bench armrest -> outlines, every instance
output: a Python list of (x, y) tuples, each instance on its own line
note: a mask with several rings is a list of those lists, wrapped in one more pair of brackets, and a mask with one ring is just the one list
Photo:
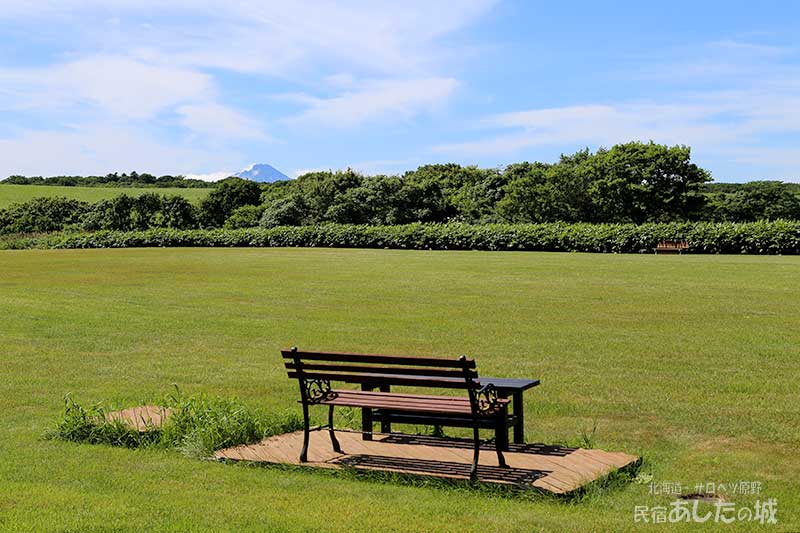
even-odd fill
[(323, 379), (301, 379), (301, 385), (304, 389), (304, 393), (307, 403), (313, 405), (325, 400), (329, 400), (336, 397), (336, 392), (332, 391), (330, 381)]
[(494, 384), (488, 383), (478, 390), (475, 394), (478, 414), (483, 415), (495, 414), (502, 406), (503, 402), (499, 400), (497, 390)]

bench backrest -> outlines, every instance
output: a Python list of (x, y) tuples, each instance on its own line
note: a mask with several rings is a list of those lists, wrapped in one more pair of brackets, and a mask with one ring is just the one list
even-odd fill
[(475, 361), (464, 356), (452, 359), (424, 357), (300, 351), (295, 347), (281, 351), (289, 377), (302, 380), (319, 380), (366, 384), (377, 386), (381, 384), (403, 386), (468, 389), (475, 389), (479, 387)]

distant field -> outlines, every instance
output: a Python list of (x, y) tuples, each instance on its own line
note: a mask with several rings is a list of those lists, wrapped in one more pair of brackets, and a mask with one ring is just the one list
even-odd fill
[(197, 203), (208, 194), (211, 189), (183, 188), (124, 188), (102, 187), (79, 187), (36, 185), (14, 185), (0, 184), (0, 209), (14, 203), (23, 202), (38, 197), (58, 196), (93, 202), (123, 194), (134, 195), (150, 192), (167, 195), (182, 195), (194, 203)]
[[(700, 484), (761, 483), (761, 496), (727, 494), (739, 506), (776, 497), (778, 504), (778, 531), (800, 530), (799, 460), (800, 432), (800, 294), (799, 257), (607, 255), (555, 253), (398, 251), (319, 249), (123, 249), (125, 250), (0, 251), (0, 338), (3, 385), (0, 395), (0, 530), (179, 530), (622, 531), (634, 529), (634, 506), (669, 506), (675, 496), (651, 494), (647, 483), (681, 483), (687, 493)], [(186, 458), (174, 452), (125, 449), (42, 440), (42, 434), (59, 417), (66, 392), (85, 405), (107, 400), (123, 407), (166, 394), (175, 382), (185, 393), (237, 397), (253, 407), (297, 410), (298, 384), (287, 378), (278, 349), (295, 344), (303, 348), (423, 355), (474, 355), (481, 374), (541, 378), (541, 386), (527, 392), (525, 420), (528, 442), (579, 443), (583, 434), (597, 447), (643, 455), (642, 480), (574, 502), (495, 497), (477, 492), (373, 482), (300, 470), (242, 467)], [(753, 524), (739, 521), (722, 529), (753, 530)], [(702, 514), (715, 508), (703, 502)]]

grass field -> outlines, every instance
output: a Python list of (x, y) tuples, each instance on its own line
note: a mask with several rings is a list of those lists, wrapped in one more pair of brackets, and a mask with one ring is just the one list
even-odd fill
[(14, 203), (24, 202), (34, 198), (55, 196), (72, 198), (92, 203), (100, 200), (114, 197), (122, 194), (133, 195), (139, 195), (146, 192), (151, 192), (164, 195), (177, 195), (184, 196), (193, 203), (197, 203), (208, 194), (211, 189), (187, 188), (126, 188), (104, 187), (83, 187), (36, 185), (15, 185), (1, 184), (0, 189), (0, 209)]
[[(383, 483), (302, 471), (226, 465), (186, 458), (174, 452), (124, 449), (43, 440), (42, 435), (59, 416), (67, 391), (83, 404), (107, 400), (121, 407), (164, 395), (175, 382), (185, 392), (238, 397), (250, 405), (272, 409), (297, 409), (297, 384), (287, 378), (277, 349), (294, 344), (311, 349), (445, 355), (471, 354), (484, 374), (542, 378), (542, 386), (527, 393), (526, 432), (529, 441), (577, 443), (595, 425), (594, 446), (643, 455), (642, 477), (650, 474), (654, 483), (680, 482), (692, 492), (697, 483), (761, 482), (761, 499), (778, 499), (778, 524), (767, 530), (800, 530), (800, 462), (797, 457), (800, 440), (800, 257), (679, 256), (300, 249), (127, 249), (113, 250), (0, 252), (0, 303), (3, 383), (0, 398), (0, 529), (94, 530), (98, 529), (225, 530), (257, 529), (494, 531), (579, 530), (614, 531), (633, 529), (634, 506), (668, 505), (675, 497), (649, 494), (647, 483), (633, 483), (571, 502), (501, 497), (463, 489)], [(734, 496), (737, 505), (752, 505), (756, 496)], [(751, 530), (754, 524), (740, 523), (727, 527)]]

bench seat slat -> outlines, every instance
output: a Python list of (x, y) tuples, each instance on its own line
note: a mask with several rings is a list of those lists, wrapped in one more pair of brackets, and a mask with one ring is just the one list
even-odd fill
[(406, 403), (420, 403), (446, 405), (470, 405), (469, 398), (465, 397), (442, 396), (403, 394), (368, 391), (338, 390), (334, 390), (340, 397), (347, 398), (355, 398), (359, 400), (387, 403), (395, 401)]
[[(352, 383), (372, 384), (379, 383), (384, 383), (397, 385), (427, 387), (444, 388), (465, 389), (469, 386), (465, 380), (455, 380), (443, 378), (438, 379), (434, 377), (428, 378), (422, 377), (400, 376), (390, 376), (383, 374), (368, 374), (321, 372), (307, 372), (303, 371), (302, 376), (306, 380), (315, 379), (319, 379)], [(291, 378), (298, 379), (300, 376), (295, 370), (290, 370), (287, 375)], [(473, 381), (471, 386), (477, 388), (478, 384)]]
[[(334, 390), (336, 397), (321, 401), (320, 404), (379, 409), (394, 411), (427, 412), (432, 413), (471, 415), (470, 403), (468, 398), (441, 397), (433, 397), (429, 395), (419, 395), (357, 391), (345, 390)], [(498, 400), (502, 404), (507, 404), (509, 400)]]
[(447, 400), (457, 402), (469, 402), (468, 398), (464, 396), (449, 396), (439, 395), (421, 394), (402, 392), (394, 392), (364, 391), (359, 391), (347, 389), (341, 389), (336, 391), (338, 393), (356, 393), (360, 395), (367, 396), (371, 395), (377, 397), (383, 397), (387, 395), (403, 398), (405, 397), (417, 399), (424, 398), (424, 399)]

